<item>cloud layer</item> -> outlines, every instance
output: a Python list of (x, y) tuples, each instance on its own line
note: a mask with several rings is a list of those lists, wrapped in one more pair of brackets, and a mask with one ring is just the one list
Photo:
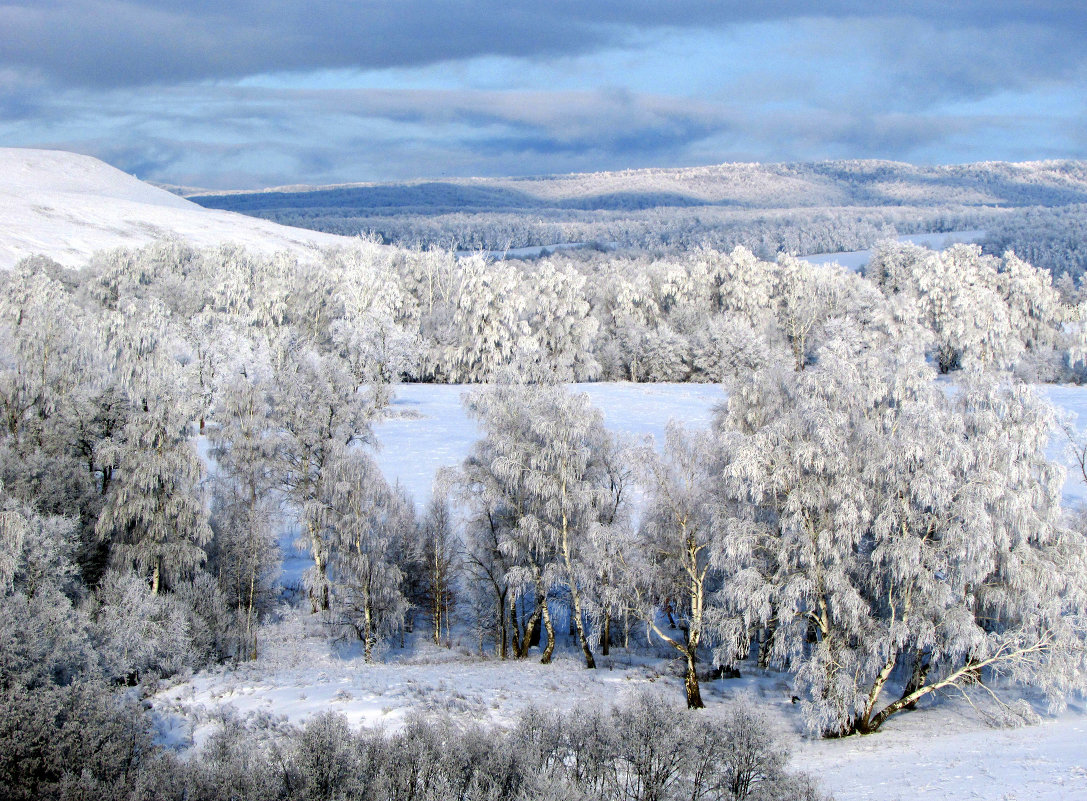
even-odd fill
[(449, 174), (518, 174), (755, 159), (766, 161), (873, 156), (925, 162), (1087, 156), (1087, 52), (1087, 5), (1080, 2), (986, 2), (826, 3), (764, 2), (650, 2), (646, 0), (527, 3), (431, 0), (178, 2), (163, 0), (16, 0), (0, 6), (0, 144), (66, 147), (97, 155), (146, 178), (211, 186), (380, 179)]

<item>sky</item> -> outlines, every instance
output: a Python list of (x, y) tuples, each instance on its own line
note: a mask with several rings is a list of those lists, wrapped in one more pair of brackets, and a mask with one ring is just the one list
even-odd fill
[(214, 189), (472, 176), (529, 175), (750, 161), (775, 162), (875, 157), (924, 164), (1087, 157), (1087, 4), (1081, 0), (959, 0), (790, 2), (783, 0), (371, 0), (0, 0), (0, 145), (65, 149), (96, 156), (145, 180)]

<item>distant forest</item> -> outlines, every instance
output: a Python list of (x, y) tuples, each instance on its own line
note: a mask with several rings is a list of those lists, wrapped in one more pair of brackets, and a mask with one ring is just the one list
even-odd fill
[(374, 236), (386, 243), (409, 247), (501, 251), (507, 249), (575, 243), (613, 248), (675, 252), (699, 246), (727, 249), (742, 245), (761, 258), (864, 249), (895, 235), (981, 229), (989, 234), (982, 243), (984, 253), (998, 256), (1010, 249), (1034, 265), (1077, 278), (1087, 269), (1083, 233), (1087, 195), (1087, 163), (1074, 161), (923, 167), (883, 161), (839, 161), (810, 164), (733, 164), (674, 170), (655, 169), (532, 178), (460, 179), (193, 195), (189, 198), (205, 207), (231, 210), (283, 223), (337, 234)]

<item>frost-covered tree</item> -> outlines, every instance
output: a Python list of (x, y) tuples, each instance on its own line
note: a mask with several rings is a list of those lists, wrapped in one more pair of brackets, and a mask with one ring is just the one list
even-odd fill
[(522, 370), (533, 369), (551, 380), (563, 382), (593, 380), (599, 376), (599, 367), (593, 356), (593, 341), (598, 329), (598, 322), (590, 313), (591, 309), (586, 297), (586, 277), (576, 271), (569, 264), (559, 265), (549, 260), (540, 264), (533, 277), (534, 291), (528, 306), (528, 320), (531, 342), (525, 346), (527, 351), (523, 359), (531, 363), (522, 366)]
[[(467, 499), (469, 510), (463, 531), (464, 543), (464, 571), (467, 585), (466, 590), (478, 636), (481, 655), (485, 637), (489, 635), (493, 641), (496, 655), (503, 659), (509, 658), (511, 620), (510, 613), (516, 614), (517, 600), (510, 580), (511, 560), (502, 551), (505, 521), (500, 511), (489, 498), (484, 498), (479, 485), (472, 486), (471, 479), (463, 478), (462, 497)], [(514, 639), (514, 650), (519, 651), (520, 631)], [(518, 625), (515, 618), (512, 625)]]
[(554, 555), (554, 575), (569, 593), (574, 624), (587, 667), (596, 667), (586, 632), (586, 597), (591, 575), (584, 552), (593, 524), (610, 511), (609, 483), (600, 458), (610, 441), (599, 412), (591, 407), (586, 395), (573, 396), (560, 387), (508, 387), (475, 397), (471, 410), (479, 419), (494, 450), (489, 469), (521, 491), (517, 536), (527, 551)]
[(147, 578), (154, 594), (193, 572), (207, 557), (203, 548), (212, 537), (202, 491), (203, 467), (188, 434), (188, 422), (179, 421), (169, 400), (162, 398), (153, 408), (134, 412), (126, 425), (123, 446), (124, 450), (97, 523), (98, 535), (112, 543), (113, 558), (120, 564), (129, 565)]
[(626, 567), (636, 546), (633, 524), (634, 498), (637, 492), (636, 469), (632, 462), (636, 449), (628, 437), (612, 435), (604, 439), (597, 453), (602, 489), (582, 552), (588, 594), (587, 603), (594, 618), (599, 621), (599, 643), (602, 655), (609, 655), (616, 623), (622, 620), (623, 646), (629, 648), (629, 634), (635, 593), (633, 572)]
[(555, 580), (554, 553), (547, 541), (537, 536), (539, 529), (521, 526), (528, 509), (529, 495), (526, 479), (533, 443), (522, 435), (530, 424), (526, 386), (500, 386), (476, 392), (466, 398), (468, 412), (480, 422), (484, 435), (473, 447), (462, 468), (458, 484), (468, 509), (466, 535), (468, 569), (478, 585), (489, 587), (493, 605), (489, 605), (495, 628), (496, 649), (505, 658), (508, 639), (516, 656), (523, 659), (537, 637), (541, 621), (547, 637), (541, 660), (548, 663), (554, 648), (554, 630), (546, 597)]
[(194, 417), (192, 399), (184, 396), (167, 313), (162, 305), (153, 301), (142, 309), (128, 303), (112, 322), (105, 344), (114, 364), (113, 373), (119, 385), (131, 399), (131, 410), (114, 444), (112, 478), (96, 527), (99, 537), (111, 543), (112, 557), (118, 564), (134, 569), (149, 580), (153, 595), (191, 573), (206, 557), (203, 547), (211, 537), (202, 490), (203, 466), (190, 436)]
[(27, 535), (28, 523), (26, 511), (7, 495), (2, 484), (0, 484), (0, 595), (10, 592), (13, 588), (13, 583), (23, 545)]
[(919, 321), (933, 333), (932, 357), (943, 374), (961, 367), (1012, 366), (1026, 350), (1037, 352), (1058, 339), (1061, 325), (1068, 314), (1052, 284), (1051, 278), (1010, 254), (1001, 259), (983, 255), (977, 246), (958, 245), (939, 253), (910, 245), (888, 244), (877, 250), (867, 273), (886, 294), (906, 296), (916, 302)]
[(489, 263), (479, 255), (460, 261), (461, 283), (452, 315), (453, 340), (447, 346), (442, 358), (442, 371), (447, 380), (455, 382), (477, 382), (493, 379), (501, 369), (515, 363), (524, 349), (530, 348), (528, 323), (524, 318), (527, 302), (518, 273), (508, 262)]
[(435, 644), (441, 644), (443, 636), (449, 638), (453, 611), (456, 605), (458, 577), (461, 561), (460, 544), (456, 532), (451, 505), (448, 498), (436, 495), (429, 504), (419, 527), (419, 537), (413, 545), (415, 562), (421, 572), (422, 594), (432, 621), (432, 639)]
[(865, 322), (868, 306), (878, 302), (878, 292), (865, 292), (863, 279), (837, 265), (825, 265), (817, 266), (790, 256), (782, 255), (774, 266), (773, 312), (777, 329), (792, 352), (796, 371), (803, 370), (813, 359), (815, 352), (826, 338), (826, 326), (837, 317), (852, 316), (860, 323)]
[(314, 565), (304, 576), (315, 612), (328, 607), (327, 568), (328, 548), (318, 523), (309, 513), (322, 490), (324, 467), (333, 454), (352, 443), (370, 441), (370, 423), (383, 404), (385, 397), (370, 394), (336, 354), (326, 354), (288, 337), (272, 354), (275, 420), (282, 439), (278, 451), (280, 476), (283, 488), (302, 520), (301, 545), (309, 549)]
[(55, 417), (82, 383), (96, 377), (87, 355), (93, 331), (86, 314), (75, 304), (66, 286), (48, 274), (45, 266), (33, 261), (24, 261), (3, 279), (3, 292), (0, 296), (0, 409), (4, 431), (14, 442), (42, 446), (56, 424)]
[(149, 589), (143, 577), (129, 572), (111, 571), (104, 579), (96, 595), (98, 606), (94, 619), (94, 629), (100, 642), (99, 647), (106, 675), (114, 681), (138, 682), (146, 672), (169, 675), (190, 664), (191, 630), (184, 605), (173, 595), (159, 595)]
[(726, 254), (711, 250), (700, 251), (697, 256), (705, 262), (712, 281), (716, 288), (712, 302), (715, 310), (739, 317), (752, 327), (759, 327), (765, 324), (768, 315), (773, 306), (774, 284), (774, 271), (771, 265), (759, 261), (751, 251), (741, 246)]
[[(710, 558), (716, 532), (712, 517), (712, 490), (710, 478), (713, 461), (711, 446), (706, 437), (688, 433), (674, 421), (668, 427), (662, 455), (650, 446), (639, 452), (647, 498), (647, 504), (637, 541), (643, 575), (634, 578), (641, 594), (641, 614), (653, 632), (681, 655), (685, 663), (685, 685), (688, 708), (703, 708), (697, 673), (698, 652), (706, 631), (713, 586)], [(668, 603), (681, 636), (660, 627), (658, 608)]]
[(358, 384), (367, 386), (373, 396), (382, 398), (389, 392), (388, 387), (406, 374), (412, 373), (420, 361), (421, 345), (418, 335), (418, 315), (415, 301), (404, 289), (404, 282), (372, 243), (327, 253), (323, 268), (333, 275), (337, 317), (329, 325), (331, 344), (343, 360)]
[(276, 538), (281, 498), (279, 492), (282, 439), (275, 425), (273, 373), (267, 348), (249, 347), (249, 343), (236, 341), (237, 358), (224, 372), (210, 431), (211, 453), (216, 469), (213, 481), (211, 525), (215, 534), (209, 552), (209, 569), (216, 574), (227, 605), (234, 611), (239, 644), (238, 655), (256, 658), (256, 628), (259, 617), (271, 602), (279, 569), (280, 554)]
[(616, 362), (613, 377), (637, 382), (644, 379), (643, 357), (645, 348), (643, 342), (651, 328), (656, 327), (661, 314), (648, 276), (641, 271), (620, 269), (626, 265), (620, 263), (615, 271), (609, 274), (602, 306), (606, 311), (606, 328), (613, 341), (610, 355), (601, 361), (612, 360)]
[[(1087, 606), (1084, 541), (1062, 526), (1060, 508), (1061, 471), (1045, 458), (1050, 411), (1025, 388), (990, 378), (973, 378), (950, 399), (933, 380), (915, 341), (877, 350), (862, 347), (846, 326), (819, 351), (815, 366), (792, 377), (754, 376), (748, 380), (768, 383), (772, 414), (761, 418), (740, 407), (768, 397), (741, 392), (732, 396), (724, 440), (724, 533), (713, 557), (726, 576), (720, 599), (737, 615), (724, 635), (746, 656), (752, 631), (770, 629), (770, 662), (793, 671), (809, 725), (815, 731), (834, 734), (875, 731), (888, 718), (944, 687), (970, 685), (981, 672), (1001, 675), (1045, 689), (1056, 704), (1082, 677), (1082, 627)], [(887, 696), (894, 677), (902, 681), (900, 694)]]
[(340, 622), (350, 627), (362, 642), (366, 661), (373, 661), (378, 641), (399, 626), (407, 611), (408, 602), (403, 591), (404, 575), (394, 556), (407, 550), (402, 545), (414, 535), (415, 520), (411, 501), (400, 492), (388, 486), (373, 460), (358, 448), (340, 448), (326, 465), (319, 495), (312, 503), (314, 508), (310, 515), (319, 527), (321, 537), (328, 550), (331, 587), (330, 608)]

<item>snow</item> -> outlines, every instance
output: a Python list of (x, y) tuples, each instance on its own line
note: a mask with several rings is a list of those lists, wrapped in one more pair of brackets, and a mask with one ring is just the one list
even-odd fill
[[(954, 232), (898, 236), (897, 241), (901, 243), (909, 243), (940, 251), (944, 250), (955, 244), (980, 242), (988, 233), (983, 230), (966, 230)], [(832, 264), (837, 264), (851, 270), (858, 270), (867, 265), (872, 257), (872, 249), (855, 251), (816, 254), (800, 256), (800, 259), (817, 266)]]
[(315, 248), (349, 244), (350, 238), (293, 228), (230, 212), (210, 210), (143, 182), (96, 159), (68, 152), (0, 147), (0, 269), (9, 269), (26, 255), (43, 254), (69, 267), (82, 266), (95, 251), (124, 247), (138, 247), (164, 237), (178, 237), (197, 247), (210, 247), (232, 242), (263, 254), (282, 251), (305, 253)]
[[(297, 725), (330, 708), (345, 715), (352, 725), (397, 728), (414, 712), (444, 712), (481, 723), (508, 724), (519, 711), (532, 704), (550, 709), (568, 709), (605, 699), (617, 699), (627, 688), (660, 678), (661, 665), (651, 658), (601, 657), (599, 670), (589, 672), (571, 643), (560, 646), (551, 665), (540, 665), (538, 648), (528, 660), (512, 663), (480, 657), (466, 640), (449, 649), (434, 645), (421, 630), (410, 636), (406, 648), (392, 647), (383, 662), (364, 664), (359, 648), (329, 641), (328, 632), (307, 615), (304, 620), (293, 610), (283, 622), (263, 630), (260, 659), (231, 668), (224, 667), (202, 672), (157, 694), (153, 701), (161, 738), (181, 747), (200, 743), (225, 716), (251, 720), (271, 716)], [(683, 692), (676, 677), (674, 692)]]
[[(468, 454), (472, 445), (480, 436), (474, 421), (467, 416), (461, 398), (474, 387), (454, 385), (404, 384), (398, 386), (388, 417), (374, 427), (379, 446), (376, 459), (387, 479), (406, 488), (421, 508), (431, 496), (433, 478), (440, 467), (457, 467)], [(652, 435), (658, 443), (663, 441), (665, 427), (670, 419), (682, 420), (689, 428), (709, 428), (714, 406), (726, 400), (721, 386), (708, 384), (636, 384), (619, 382), (574, 384), (571, 391), (587, 393), (593, 403), (603, 414), (605, 424), (610, 430), (637, 438)]]
[(1004, 801), (1073, 801), (1087, 798), (1087, 718), (1081, 708), (1038, 725), (1012, 729), (988, 728), (965, 713), (961, 706), (949, 709), (931, 708), (904, 716), (875, 735), (831, 741), (802, 741), (794, 752), (794, 765), (819, 774), (837, 801), (943, 801), (947, 799), (990, 799)]

